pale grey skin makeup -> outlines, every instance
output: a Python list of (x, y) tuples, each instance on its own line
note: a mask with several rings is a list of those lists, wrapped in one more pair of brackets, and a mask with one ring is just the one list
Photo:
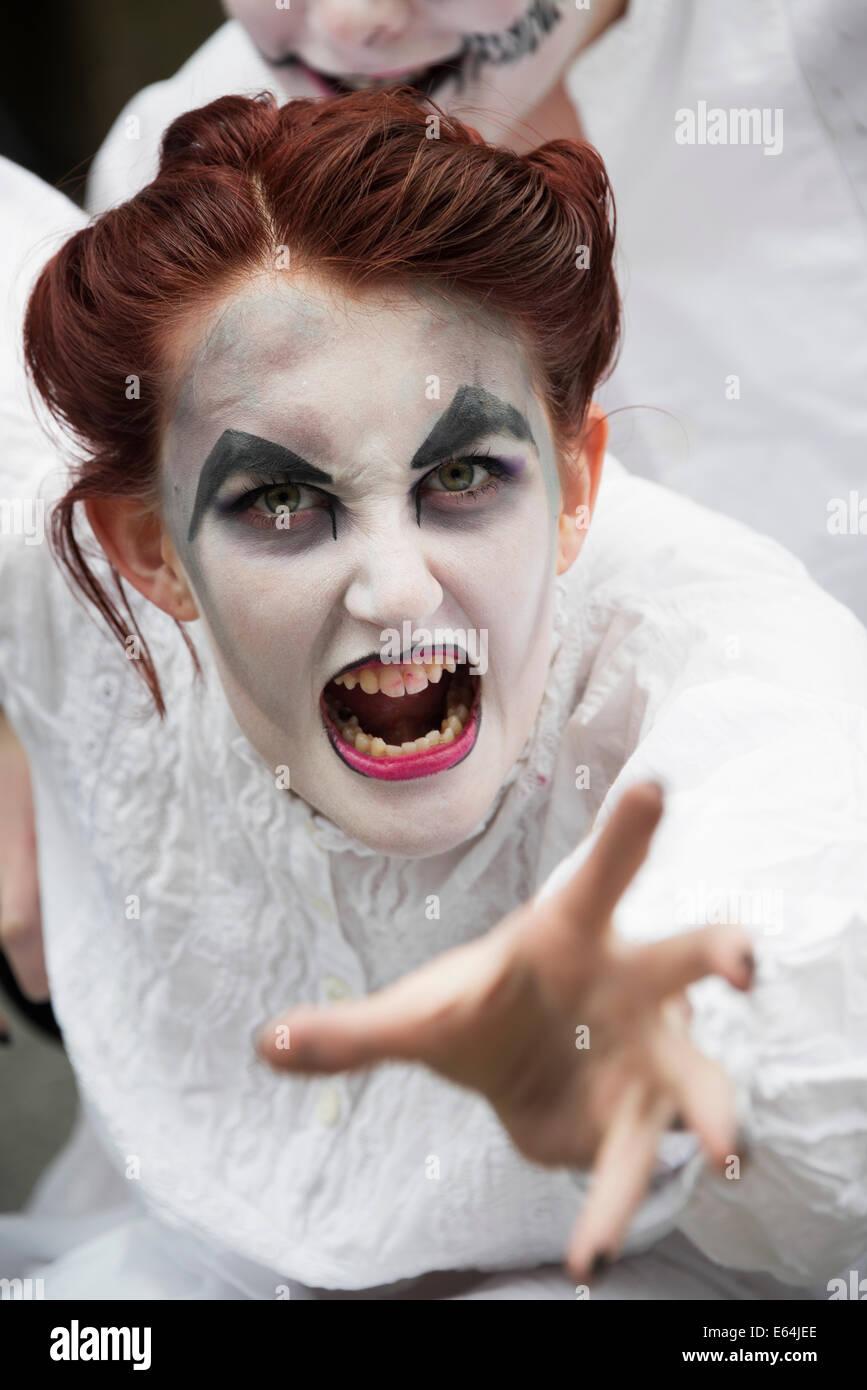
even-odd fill
[[(595, 0), (586, 9), (562, 0), (298, 0), (280, 8), (271, 0), (223, 0), (227, 14), (239, 20), (262, 55), (273, 67), (276, 89), (288, 97), (303, 94), (334, 95), (324, 78), (333, 77), (350, 87), (395, 81), (418, 83), (443, 109), (466, 120), (493, 143), (502, 143), (508, 126), (522, 121), (543, 100), (576, 52), (625, 8), (625, 0)], [(296, 60), (322, 75), (313, 89)], [(516, 140), (514, 131), (509, 141), (517, 148), (531, 148), (539, 139)], [(550, 138), (566, 130), (551, 130)]]
[[(186, 327), (176, 345), (180, 399), (165, 433), (161, 483), (166, 523), (211, 643), (227, 698), (242, 729), (270, 770), (288, 764), (292, 790), (348, 832), (381, 852), (416, 857), (446, 852), (467, 837), (485, 815), (530, 732), (544, 689), (550, 657), (560, 489), (551, 430), (523, 348), (505, 326), (427, 295), (380, 291), (355, 299), (307, 274), (262, 276)], [(482, 684), (482, 722), (475, 748), (461, 764), (432, 777), (387, 783), (361, 776), (342, 763), (328, 742), (319, 712), (322, 689), (335, 672), (381, 647), (380, 633), (406, 621), (425, 628), (487, 628), (489, 667)], [(188, 539), (202, 465), (226, 430), (258, 436), (294, 452), (334, 480), (322, 488), (336, 498), (336, 540), (331, 519), (313, 491), (299, 497), (308, 516), (294, 515), (289, 530), (262, 529), (224, 507), (263, 479), (227, 478)], [(518, 476), (492, 489), (480, 457), (475, 501), (423, 490), (418, 513), (412, 489), (431, 485), (412, 462), (461, 388), (469, 382), (526, 417), (532, 441), (495, 433), (482, 442), (482, 451), (507, 457)]]

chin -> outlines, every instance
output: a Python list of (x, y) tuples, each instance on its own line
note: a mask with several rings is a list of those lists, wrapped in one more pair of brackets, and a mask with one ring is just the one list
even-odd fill
[[(327, 812), (325, 807), (318, 808), (345, 832), (375, 852), (389, 857), (420, 859), (446, 854), (464, 842), (483, 818), (492, 798), (488, 798), (486, 803), (481, 800), (474, 806), (460, 808), (463, 814), (457, 815), (453, 806), (447, 803), (430, 811), (427, 807), (417, 803), (411, 808), (378, 808), (364, 816), (356, 812), (342, 815)], [(413, 824), (412, 816), (419, 818)]]
[(465, 661), (446, 661), (421, 666), (387, 665), (372, 661), (339, 672), (326, 683), (318, 702), (321, 732), (314, 763), (292, 782), (295, 791), (348, 834), (378, 853), (410, 858), (428, 857), (448, 852), (471, 836), (489, 809), (513, 760), (505, 756), (507, 740), (496, 708), (486, 710), (485, 677), (473, 674)]
[(378, 787), (348, 788), (341, 778), (339, 789), (332, 784), (326, 794), (320, 780), (312, 796), (305, 796), (303, 788), (297, 788), (299, 795), (347, 834), (377, 853), (406, 858), (425, 858), (444, 854), (464, 843), (477, 829), (492, 805), (503, 779), (488, 766), (485, 777), (471, 772), (472, 760), (468, 760), (466, 776), (444, 773), (441, 784), (434, 787), (432, 779), (423, 784), (388, 784)]
[[(474, 673), (463, 652), (430, 660), (387, 663), (371, 658), (336, 671), (320, 690), (314, 715), (318, 737), (312, 728), (303, 741), (304, 757), (286, 756), (286, 741), (272, 724), (265, 739), (250, 738), (270, 765), (289, 764), (292, 791), (350, 836), (375, 852), (397, 857), (422, 858), (446, 853), (468, 839), (484, 819), (522, 745), (513, 728), (509, 736), (496, 699), (486, 700), (486, 676)], [(250, 720), (239, 717), (239, 721), (251, 737)]]

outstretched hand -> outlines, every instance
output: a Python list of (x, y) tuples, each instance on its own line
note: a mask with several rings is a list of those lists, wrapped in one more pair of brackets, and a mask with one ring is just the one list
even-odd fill
[(660, 789), (649, 782), (626, 791), (589, 856), (566, 884), (540, 904), (531, 899), (478, 940), (448, 951), (372, 996), (323, 1008), (297, 1007), (261, 1031), (259, 1053), (274, 1068), (300, 1074), (347, 1071), (389, 1060), (423, 1063), (446, 1078), (484, 1094), (521, 1153), (538, 1164), (593, 1169), (593, 1185), (566, 1255), (568, 1270), (577, 1280), (587, 1280), (599, 1255), (612, 1258), (647, 1187), (655, 1163), (658, 1137), (674, 1121), (695, 1132), (713, 1165), (723, 1167), (737, 1134), (733, 1087), (724, 1071), (695, 1048), (688, 1036), (686, 985), (715, 973), (739, 989), (749, 989), (754, 969), (750, 938), (743, 929), (726, 925), (700, 928), (644, 946), (629, 946), (612, 929), (612, 912), (644, 860), (663, 809)]

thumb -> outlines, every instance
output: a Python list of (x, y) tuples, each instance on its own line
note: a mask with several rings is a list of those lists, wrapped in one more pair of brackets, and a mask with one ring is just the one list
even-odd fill
[(432, 1049), (433, 1039), (442, 1010), (431, 1010), (431, 995), (422, 969), (364, 999), (337, 1003), (321, 1008), (308, 1005), (297, 1008), (268, 1024), (258, 1032), (255, 1045), (258, 1055), (276, 1069), (305, 1074), (330, 1073), (355, 1069), (386, 1060), (424, 1060)]

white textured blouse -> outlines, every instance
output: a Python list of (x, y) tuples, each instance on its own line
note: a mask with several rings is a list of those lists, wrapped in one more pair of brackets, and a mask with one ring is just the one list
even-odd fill
[[(160, 1222), (307, 1284), (353, 1290), (440, 1268), (514, 1269), (559, 1260), (588, 1185), (586, 1173), (539, 1168), (516, 1152), (485, 1101), (418, 1066), (391, 1063), (363, 1074), (311, 1079), (275, 1074), (253, 1056), (253, 1030), (298, 1002), (362, 996), (486, 929), (582, 857), (628, 784), (652, 776), (668, 786), (667, 810), (646, 865), (622, 902), (615, 926), (630, 941), (649, 941), (723, 915), (753, 931), (758, 979), (747, 997), (715, 978), (691, 988), (693, 1039), (732, 1075), (752, 1161), (736, 1181), (709, 1172), (690, 1135), (663, 1138), (657, 1178), (632, 1227), (626, 1249), (643, 1248), (677, 1226), (715, 1261), (809, 1285), (854, 1265), (867, 1243), (867, 632), (776, 544), (628, 472), (609, 456), (585, 550), (559, 585), (556, 629), (545, 696), (523, 752), (480, 827), (455, 850), (416, 861), (371, 852), (284, 790), (238, 728), (201, 639), (205, 683), (198, 682), (172, 622), (136, 595), (130, 599), (152, 644), (169, 711), (164, 724), (151, 717), (131, 663), (71, 594), (44, 544), (4, 533), (0, 566), (0, 697), (30, 756), (36, 799), (43, 919), (53, 1003), (79, 1085), (111, 1159)], [(6, 499), (57, 496), (63, 473), (30, 416), (8, 351), (0, 394), (3, 440), (0, 494)], [(9, 165), (2, 166), (2, 222), (34, 230), (78, 218), (61, 199)]]

